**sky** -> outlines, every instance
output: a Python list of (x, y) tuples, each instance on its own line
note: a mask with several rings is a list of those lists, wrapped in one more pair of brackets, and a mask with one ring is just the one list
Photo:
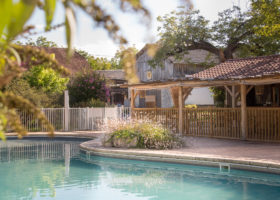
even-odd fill
[[(144, 4), (151, 14), (151, 19), (150, 26), (147, 27), (143, 22), (143, 17), (140, 15), (127, 13), (127, 14), (122, 13), (112, 2), (116, 0), (100, 0), (97, 2), (102, 2), (102, 6), (111, 13), (112, 13), (115, 20), (121, 28), (122, 33), (128, 41), (128, 46), (134, 46), (139, 50), (147, 43), (155, 42), (158, 38), (157, 32), (157, 28), (161, 24), (155, 19), (159, 16), (162, 16), (171, 12), (181, 5), (182, 1), (178, 0), (143, 0)], [(105, 57), (110, 58), (114, 56), (115, 52), (119, 49), (119, 45), (114, 42), (109, 36), (107, 32), (101, 28), (96, 26), (92, 20), (84, 13), (78, 9), (76, 10), (77, 18), (77, 32), (74, 43), (74, 48), (84, 50), (97, 57)], [(246, 10), (249, 7), (248, 0), (192, 0), (195, 9), (198, 9), (205, 18), (213, 22), (218, 17), (218, 13), (235, 5), (240, 6), (242, 10)], [(28, 23), (36, 26), (36, 30), (37, 34), (31, 37), (35, 41), (37, 37), (42, 36), (47, 37), (47, 39), (56, 42), (59, 46), (66, 47), (65, 31), (64, 28), (60, 28), (45, 34), (43, 30), (45, 25), (44, 20), (44, 13), (40, 10), (36, 10)], [(64, 21), (64, 13), (63, 6), (58, 3), (55, 13), (53, 24), (58, 24)]]

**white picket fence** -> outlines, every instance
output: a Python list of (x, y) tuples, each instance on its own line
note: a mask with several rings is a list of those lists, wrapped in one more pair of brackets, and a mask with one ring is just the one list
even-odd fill
[[(131, 110), (127, 107), (103, 107), (99, 108), (42, 108), (42, 111), (55, 129), (55, 131), (72, 131), (93, 130), (101, 130), (106, 121), (111, 120), (126, 120), (130, 118)], [(23, 125), (28, 131), (45, 131), (47, 130), (45, 126), (40, 124), (40, 122), (31, 114), (24, 111), (18, 111)]]

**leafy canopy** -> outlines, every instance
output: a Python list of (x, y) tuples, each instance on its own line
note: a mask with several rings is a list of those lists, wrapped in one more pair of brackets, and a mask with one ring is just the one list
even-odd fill
[(55, 42), (51, 41), (50, 41), (45, 37), (41, 36), (37, 38), (36, 41), (34, 41), (31, 39), (29, 39), (27, 43), (25, 45), (35, 46), (42, 47), (58, 47), (58, 46)]
[(280, 1), (278, 0), (251, 0), (251, 4), (252, 8), (250, 12), (250, 15), (254, 18), (257, 25), (255, 28), (257, 34), (267, 36), (280, 37), (280, 25), (279, 21), (280, 11)]
[(122, 48), (118, 50), (113, 58), (109, 59), (102, 57), (95, 57), (92, 55), (91, 55), (85, 51), (81, 50), (77, 50), (77, 52), (85, 58), (86, 58), (88, 62), (93, 70), (109, 70), (122, 69), (124, 68), (123, 55), (126, 50), (130, 49), (130, 50), (135, 56), (138, 51), (134, 46), (132, 47), (126, 48)]
[[(221, 62), (234, 57), (234, 55), (241, 57), (267, 55), (279, 53), (279, 32), (276, 31), (280, 23), (279, 12), (279, 4), (274, 3), (275, 7), (272, 10), (270, 3), (277, 1), (271, 0), (253, 0), (252, 6), (249, 11), (242, 12), (239, 7), (235, 6), (220, 13), (217, 20), (212, 24), (206, 19), (196, 10), (187, 10), (182, 7), (178, 10), (157, 19), (163, 24), (158, 28), (160, 39), (158, 43), (158, 50), (151, 63), (154, 66), (158, 64), (162, 64), (164, 60), (170, 56), (175, 56), (176, 58), (180, 58), (190, 50), (203, 49), (217, 56)], [(269, 27), (274, 27), (273, 34), (263, 34)], [(266, 12), (270, 12), (270, 15), (266, 16)]]

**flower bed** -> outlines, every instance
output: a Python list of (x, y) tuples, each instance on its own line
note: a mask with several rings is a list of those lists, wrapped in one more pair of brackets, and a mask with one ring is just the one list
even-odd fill
[(149, 122), (142, 122), (138, 121), (136, 122), (130, 121), (128, 122), (123, 122), (115, 123), (110, 125), (111, 129), (110, 133), (107, 137), (104, 143), (108, 146), (109, 145), (113, 147), (137, 148), (158, 149), (168, 149), (181, 147), (182, 143), (178, 137), (173, 134), (167, 129), (162, 126), (162, 125)]

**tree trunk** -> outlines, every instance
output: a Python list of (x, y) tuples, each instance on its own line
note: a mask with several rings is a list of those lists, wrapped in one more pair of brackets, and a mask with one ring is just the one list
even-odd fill
[(219, 59), (221, 63), (226, 61), (225, 55), (223, 50), (221, 49), (219, 49)]
[(225, 50), (221, 49), (219, 49), (219, 56), (218, 54), (220, 62), (220, 63), (224, 62), (229, 59), (233, 59), (233, 54), (230, 50), (226, 49)]

